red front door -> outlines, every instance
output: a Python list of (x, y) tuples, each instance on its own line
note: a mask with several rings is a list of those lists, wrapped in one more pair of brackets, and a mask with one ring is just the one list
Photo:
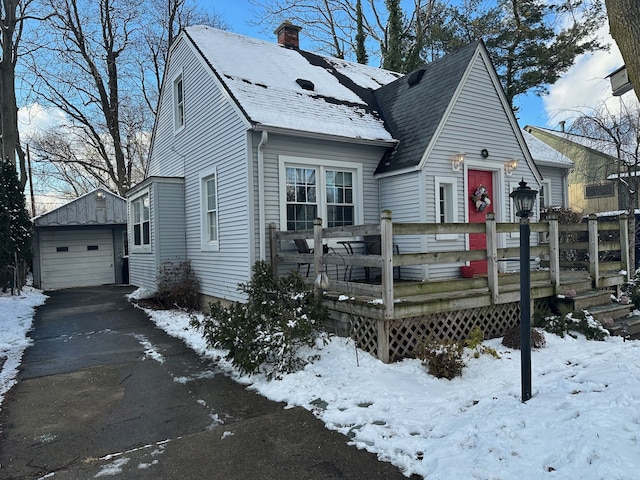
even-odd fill
[[(468, 217), (470, 223), (486, 223), (486, 214), (494, 211), (493, 198), (494, 200), (493, 176), (492, 172), (476, 170), (468, 170), (468, 184), (467, 207), (469, 212)], [(486, 234), (469, 234), (469, 246), (470, 250), (477, 250), (486, 249)], [(482, 274), (487, 273), (487, 260), (471, 261), (475, 274)], [(490, 202), (476, 203), (471, 197), (483, 186)]]

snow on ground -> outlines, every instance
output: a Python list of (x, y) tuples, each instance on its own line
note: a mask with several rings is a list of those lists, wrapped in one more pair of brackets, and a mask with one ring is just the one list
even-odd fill
[[(619, 337), (598, 342), (546, 334), (548, 347), (532, 353), (533, 377), (533, 398), (523, 405), (520, 398), (520, 353), (501, 346), (499, 339), (484, 342), (499, 352), (500, 360), (484, 354), (476, 360), (469, 355), (462, 377), (450, 381), (429, 376), (420, 361), (408, 360), (388, 365), (357, 349), (350, 340), (335, 337), (322, 351), (320, 360), (297, 373), (286, 375), (282, 380), (269, 382), (261, 376), (240, 376), (223, 358), (225, 351), (209, 349), (199, 333), (190, 328), (188, 315), (180, 312), (146, 310), (158, 327), (181, 339), (202, 355), (219, 360), (220, 366), (233, 378), (271, 399), (311, 410), (330, 428), (344, 433), (355, 446), (376, 453), (381, 460), (393, 463), (407, 475), (414, 473), (430, 479), (604, 479), (631, 480), (637, 478), (640, 462), (640, 341), (623, 342)], [(46, 296), (30, 291), (20, 298), (0, 297), (0, 325), (3, 330), (2, 345), (8, 344), (5, 332), (24, 337), (30, 326), (34, 306), (43, 303)], [(5, 327), (9, 318), (18, 319), (27, 327), (20, 330)]]
[(43, 304), (48, 297), (37, 290), (30, 287), (24, 287), (19, 295), (13, 296), (0, 293), (0, 406), (6, 392), (14, 385), (17, 372), (24, 350), (33, 342), (27, 337), (27, 333), (31, 328), (36, 307)]

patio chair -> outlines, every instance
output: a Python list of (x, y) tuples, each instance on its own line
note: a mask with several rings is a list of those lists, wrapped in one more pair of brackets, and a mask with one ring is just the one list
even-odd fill
[[(377, 236), (372, 237), (365, 237), (365, 255), (381, 255), (381, 239)], [(371, 267), (365, 267), (365, 273), (367, 281), (374, 281), (371, 277)], [(394, 254), (400, 255), (398, 244), (394, 244), (393, 247)], [(397, 279), (401, 281), (401, 271), (399, 266), (394, 268), (397, 269)]]
[[(306, 239), (302, 238), (294, 239), (294, 240), (298, 253), (303, 254), (314, 254), (313, 249), (310, 248)], [(306, 276), (308, 277), (310, 269), (311, 263), (298, 263), (298, 271), (300, 267), (306, 265), (307, 267)]]
[[(298, 253), (303, 254), (314, 254), (314, 249), (309, 247), (307, 240), (303, 238), (294, 239), (294, 240)], [(306, 265), (307, 267), (306, 275), (308, 278), (309, 275), (311, 263), (298, 263), (298, 270), (302, 266)], [(323, 245), (323, 253), (325, 254), (330, 252), (334, 252), (334, 249), (326, 245)], [(338, 268), (336, 264), (336, 276), (338, 273)], [(327, 265), (325, 265), (325, 273), (327, 273)]]

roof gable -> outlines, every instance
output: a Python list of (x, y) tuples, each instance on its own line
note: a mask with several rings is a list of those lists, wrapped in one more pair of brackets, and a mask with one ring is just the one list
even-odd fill
[(287, 49), (277, 44), (251, 38), (204, 26), (186, 27), (184, 32), (218, 77), (230, 95), (241, 108), (250, 122), (261, 128), (308, 132), (314, 134), (390, 143), (394, 141), (376, 111), (363, 96), (371, 90), (398, 78), (395, 73), (375, 68), (320, 56), (294, 49)]
[(375, 95), (388, 128), (399, 142), (395, 149), (381, 161), (376, 173), (380, 173), (419, 165), (426, 149), (431, 142), (478, 47), (479, 42), (474, 42), (455, 52), (437, 60), (376, 91)]
[(127, 224), (127, 211), (126, 200), (103, 188), (98, 188), (65, 204), (41, 215), (34, 217), (34, 227), (82, 225), (114, 225)]
[(527, 131), (523, 129), (522, 133), (531, 154), (536, 164), (564, 168), (573, 168), (574, 162), (566, 156), (551, 146), (536, 137)]

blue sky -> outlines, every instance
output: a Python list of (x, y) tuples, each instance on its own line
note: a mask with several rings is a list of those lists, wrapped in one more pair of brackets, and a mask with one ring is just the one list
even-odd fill
[[(558, 82), (550, 88), (550, 95), (541, 98), (533, 94), (523, 95), (515, 100), (520, 107), (519, 122), (521, 126), (532, 125), (554, 128), (558, 128), (559, 121), (569, 119), (576, 114), (576, 110), (586, 107), (594, 107), (601, 100), (612, 101), (609, 84), (606, 76), (623, 64), (622, 58), (608, 34), (608, 26), (605, 25), (601, 31), (601, 37), (614, 45), (610, 52), (599, 52), (595, 54), (584, 55), (578, 59), (575, 66)], [(237, 33), (274, 42), (276, 36), (269, 30), (263, 33), (264, 27), (249, 25), (250, 21), (255, 20), (255, 7), (250, 4), (249, 0), (220, 0), (213, 3), (215, 11), (221, 15), (230, 26), (231, 30)], [(304, 44), (304, 29), (301, 33), (302, 49), (312, 49)]]

